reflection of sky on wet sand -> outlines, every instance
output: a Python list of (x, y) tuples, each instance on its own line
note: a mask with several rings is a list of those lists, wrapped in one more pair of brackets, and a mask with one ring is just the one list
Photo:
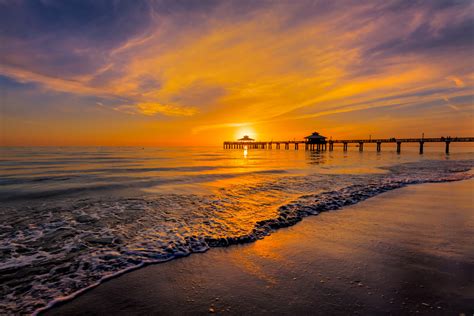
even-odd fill
[[(317, 217), (304, 219), (303, 223), (281, 230), (259, 242), (241, 247), (224, 255), (232, 259), (234, 267), (277, 287), (294, 276), (300, 278), (306, 274), (317, 284), (322, 280), (326, 283), (333, 284), (340, 281), (325, 278), (329, 275), (350, 281), (343, 286), (354, 287), (353, 280), (361, 280), (365, 285), (371, 285), (368, 280), (378, 278), (390, 287), (401, 287), (406, 282), (411, 282), (418, 277), (409, 274), (410, 268), (403, 270), (406, 266), (414, 265), (426, 269), (441, 269), (447, 275), (456, 276), (456, 282), (463, 282), (464, 265), (474, 263), (472, 229), (474, 225), (474, 214), (472, 210), (474, 192), (473, 179), (459, 183), (439, 184), (427, 184), (393, 191), (339, 211), (321, 214)], [(419, 284), (424, 284), (422, 280), (418, 280)]]

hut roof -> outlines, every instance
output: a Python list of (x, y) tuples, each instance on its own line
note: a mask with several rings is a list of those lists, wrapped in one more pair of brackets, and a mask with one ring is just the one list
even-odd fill
[(250, 137), (246, 135), (242, 138), (238, 139), (238, 141), (254, 141), (254, 139), (250, 138)]
[(312, 135), (305, 137), (305, 139), (312, 140), (325, 140), (326, 138), (326, 137), (321, 135), (317, 132), (313, 132)]

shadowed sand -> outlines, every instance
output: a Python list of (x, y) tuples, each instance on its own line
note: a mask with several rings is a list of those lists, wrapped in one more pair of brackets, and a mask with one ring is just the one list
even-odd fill
[(472, 314), (474, 310), (474, 207), (473, 200), (474, 180), (460, 182), (412, 186), (389, 192), (344, 209), (307, 218), (293, 227), (281, 229), (263, 240), (250, 244), (213, 249), (204, 254), (197, 254), (163, 264), (149, 266), (109, 281), (69, 302), (47, 311), (48, 315), (148, 314), (219, 313), (244, 314), (290, 314), (403, 313)]

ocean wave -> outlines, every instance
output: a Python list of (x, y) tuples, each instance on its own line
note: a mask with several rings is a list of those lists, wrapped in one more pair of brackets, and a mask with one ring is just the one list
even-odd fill
[[(244, 171), (236, 173), (229, 173), (199, 174), (180, 176), (156, 177), (151, 178), (147, 177), (133, 176), (129, 177), (107, 176), (96, 176), (92, 174), (85, 174), (78, 176), (58, 176), (23, 178), (6, 178), (0, 179), (0, 184), (5, 187), (0, 187), (0, 201), (5, 202), (32, 199), (39, 199), (75, 195), (87, 192), (94, 193), (124, 189), (144, 189), (162, 185), (179, 184), (189, 184), (200, 183), (233, 178), (241, 176), (264, 174), (283, 174), (287, 171), (276, 169), (270, 169), (266, 170)], [(23, 189), (16, 187), (10, 189), (5, 186), (22, 184), (23, 185), (33, 183), (37, 184), (43, 182), (51, 182), (56, 185), (38, 187), (34, 190)], [(195, 170), (208, 171), (213, 169), (204, 167), (194, 169), (183, 166), (182, 170)]]
[(123, 198), (68, 198), (46, 202), (9, 205), (0, 212), (0, 311), (5, 314), (24, 313), (42, 310), (45, 306), (50, 307), (59, 301), (69, 299), (107, 279), (147, 264), (166, 261), (216, 247), (249, 242), (263, 238), (278, 228), (293, 225), (308, 216), (354, 204), (387, 191), (417, 183), (456, 181), (471, 178), (472, 174), (468, 172), (474, 163), (470, 161), (429, 161), (403, 164), (386, 168), (387, 172), (376, 174), (341, 175), (271, 176), (277, 170), (260, 172), (262, 178), (257, 182), (230, 185), (213, 194), (203, 195), (165, 194)]

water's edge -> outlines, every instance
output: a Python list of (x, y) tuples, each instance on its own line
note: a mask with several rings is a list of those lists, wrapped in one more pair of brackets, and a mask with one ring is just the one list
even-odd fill
[[(330, 191), (319, 194), (304, 195), (288, 204), (278, 207), (279, 218), (257, 222), (251, 234), (230, 238), (215, 238), (205, 237), (201, 240), (189, 238), (188, 240), (190, 252), (186, 253), (176, 253), (171, 257), (153, 260), (151, 259), (103, 277), (96, 282), (88, 286), (66, 296), (59, 297), (49, 302), (46, 306), (36, 309), (32, 315), (39, 315), (59, 305), (64, 304), (89, 291), (107, 281), (149, 265), (163, 263), (179, 258), (186, 257), (194, 253), (203, 253), (212, 248), (219, 247), (227, 247), (233, 245), (251, 243), (270, 235), (279, 229), (295, 225), (306, 217), (317, 215), (323, 212), (342, 209), (346, 206), (350, 206), (387, 192), (416, 184), (445, 183), (468, 180), (474, 178), (474, 174), (464, 173), (460, 177), (448, 177), (440, 179), (416, 180), (402, 180), (384, 184), (376, 183), (365, 185), (352, 185), (339, 190)], [(203, 243), (207, 246), (203, 248)], [(461, 170), (467, 172), (470, 170)]]

